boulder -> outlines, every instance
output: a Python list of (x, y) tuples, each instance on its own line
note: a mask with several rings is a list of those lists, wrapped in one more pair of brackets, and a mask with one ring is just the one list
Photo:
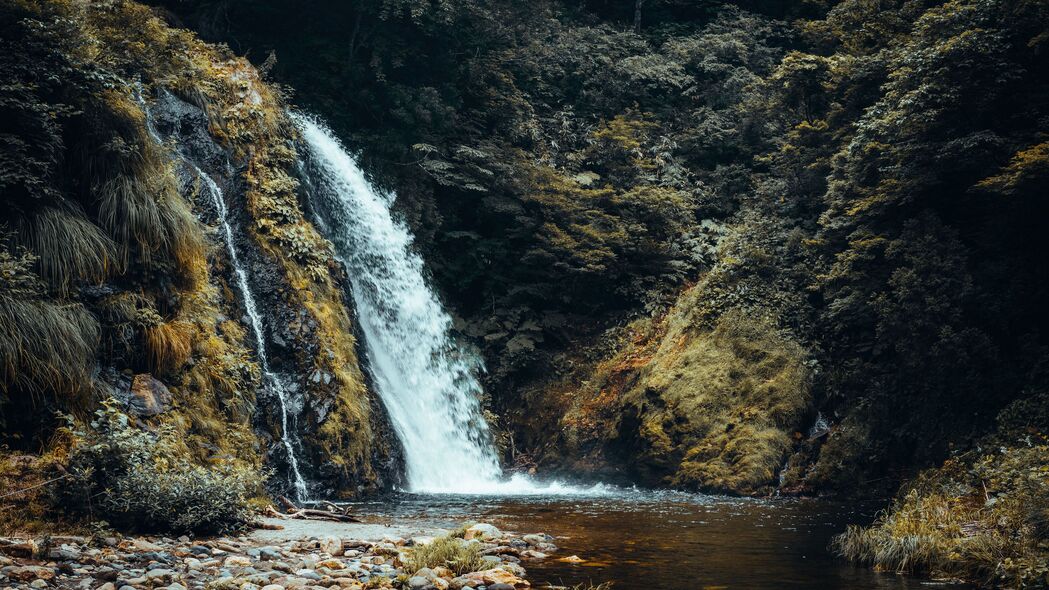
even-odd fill
[(464, 538), (468, 540), (478, 539), (483, 540), (499, 539), (504, 535), (499, 529), (492, 525), (483, 523), (479, 523), (473, 525), (465, 530)]
[(151, 417), (166, 412), (171, 406), (173, 396), (164, 384), (149, 374), (136, 374), (131, 382), (130, 394), (127, 400), (127, 412), (140, 417)]

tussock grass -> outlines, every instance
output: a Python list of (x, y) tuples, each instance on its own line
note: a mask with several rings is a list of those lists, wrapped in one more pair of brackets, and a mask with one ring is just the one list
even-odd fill
[(1045, 522), (1049, 500), (1049, 449), (1043, 440), (1041, 444), (1006, 446), (994, 441), (995, 450), (950, 460), (942, 467), (925, 472), (910, 485), (908, 491), (870, 527), (852, 526), (832, 541), (832, 549), (847, 559), (885, 571), (928, 574), (965, 579), (989, 586), (1044, 588), (1047, 582), (1045, 564), (1049, 563), (1049, 539)]
[(39, 300), (18, 299), (0, 295), (0, 386), (5, 392), (14, 387), (35, 391), (47, 391), (59, 394), (77, 394), (89, 390), (99, 338), (99, 327), (96, 318), (80, 304), (68, 304)]
[(145, 328), (145, 339), (150, 365), (153, 371), (162, 374), (172, 372), (184, 366), (191, 354), (192, 327), (184, 322), (175, 321), (171, 322), (162, 322)]
[(101, 283), (112, 273), (122, 271), (115, 242), (80, 212), (71, 208), (46, 207), (29, 215), (28, 219), (23, 219), (19, 229), (19, 242), (37, 256), (40, 276), (45, 279), (51, 288), (62, 293), (67, 293), (75, 282)]
[(103, 92), (91, 115), (95, 122), (92, 133), (87, 133), (76, 151), (80, 166), (97, 208), (98, 221), (117, 244), (123, 264), (138, 262), (148, 268), (169, 264), (190, 284), (200, 280), (204, 265), (204, 239), (199, 224), (178, 192), (170, 155), (147, 133), (145, 116), (139, 105), (125, 93), (112, 90)]
[(406, 571), (414, 573), (424, 568), (446, 567), (458, 575), (484, 570), (487, 564), (482, 558), (479, 544), (466, 542), (459, 538), (448, 535), (436, 538), (430, 543), (413, 547), (408, 550), (405, 566)]

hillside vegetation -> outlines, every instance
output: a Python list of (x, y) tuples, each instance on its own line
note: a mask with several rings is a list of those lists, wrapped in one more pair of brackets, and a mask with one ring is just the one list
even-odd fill
[[(129, 1), (95, 3), (13, 0), (0, 3), (0, 66), (5, 82), (0, 90), (3, 213), (0, 222), (0, 436), (8, 491), (30, 486), (35, 465), (68, 482), (96, 473), (99, 491), (148, 498), (148, 492), (118, 477), (130, 489), (113, 490), (104, 460), (137, 463), (138, 484), (165, 486), (164, 476), (193, 478), (195, 466), (232, 470), (226, 481), (233, 491), (241, 480), (253, 482), (239, 494), (263, 493), (263, 464), (285, 465), (269, 457), (281, 427), (255, 352), (257, 342), (246, 320), (215, 207), (202, 173), (225, 187), (255, 253), (252, 270), (268, 277), (255, 286), (261, 303), (287, 322), (267, 328), (281, 336), (280, 369), (300, 383), (305, 409), (297, 419), (308, 432), (302, 444), (317, 477), (333, 490), (356, 493), (379, 482), (373, 467), (387, 454), (358, 360), (352, 320), (342, 294), (343, 274), (326, 243), (305, 219), (297, 199), (291, 127), (283, 111), (283, 100), (245, 59), (168, 26), (147, 7)], [(147, 428), (154, 441), (119, 442), (128, 436), (93, 414), (103, 406), (122, 415), (118, 422)], [(163, 141), (156, 132), (169, 108), (181, 109), (175, 133), (195, 134), (196, 140)], [(32, 493), (9, 501), (41, 505)], [(75, 511), (79, 503), (56, 504)]]
[[(461, 317), (461, 331), (484, 349), (492, 407), (500, 417), (508, 458), (551, 468), (577, 462), (574, 448), (642, 456), (654, 447), (667, 460), (646, 481), (749, 492), (777, 482), (775, 462), (790, 459), (785, 482), (798, 491), (856, 490), (860, 481), (889, 485), (912, 467), (942, 460), (951, 449), (990, 429), (1001, 407), (1045, 385), (1047, 271), (1040, 228), (1047, 175), (1047, 4), (995, 1), (647, 2), (636, 30), (632, 2), (377, 1), (320, 4), (310, 10), (276, 1), (164, 4), (188, 24), (265, 62), (356, 146), (378, 180), (393, 187), (445, 298)], [(729, 471), (762, 475), (724, 479), (683, 458), (740, 435), (713, 432), (732, 424), (770, 434)], [(575, 408), (567, 419), (589, 426), (551, 441), (564, 407)], [(752, 418), (714, 418), (711, 396), (739, 400), (728, 412)], [(585, 417), (586, 408), (608, 406), (633, 410)], [(808, 432), (820, 414), (830, 425), (811, 441)], [(740, 349), (761, 349), (775, 369)], [(687, 418), (694, 402), (705, 408), (703, 419)], [(590, 461), (594, 470), (615, 469), (614, 463)], [(754, 392), (764, 378), (769, 395)]]
[(521, 470), (733, 494), (885, 494), (902, 488), (891, 510), (870, 529), (853, 529), (837, 542), (845, 556), (886, 569), (925, 571), (995, 583), (1045, 585), (1046, 427), (1039, 416), (1049, 385), (1049, 260), (1043, 225), (1049, 211), (1049, 4), (1044, 0), (916, 0), (700, 1), (322, 0), (155, 0), (151, 3), (0, 1), (0, 126), (4, 219), (0, 266), (0, 430), (12, 453), (0, 477), (29, 480), (78, 454), (70, 446), (94, 436), (53, 417), (56, 409), (83, 427), (106, 398), (173, 398), (162, 413), (134, 418), (164, 444), (185, 439), (183, 454), (197, 466), (227, 460), (256, 473), (280, 431), (240, 308), (213, 215), (177, 150), (150, 138), (143, 104), (172, 97), (203, 121), (207, 172), (228, 188), (268, 315), (276, 369), (293, 378), (306, 403), (297, 420), (306, 456), (329, 493), (352, 494), (375, 489), (397, 476), (396, 452), (357, 356), (356, 330), (341, 288), (347, 277), (300, 207), (293, 129), (282, 110), (291, 101), (326, 118), (378, 184), (390, 189), (462, 338), (484, 355), (487, 414), (506, 464)]

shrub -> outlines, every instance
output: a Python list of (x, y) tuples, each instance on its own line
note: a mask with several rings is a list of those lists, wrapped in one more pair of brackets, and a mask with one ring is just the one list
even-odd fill
[(1049, 447), (1039, 443), (1040, 435), (1033, 434), (1018, 446), (991, 446), (993, 439), (985, 439), (989, 449), (982, 454), (970, 453), (946, 462), (942, 467), (925, 472), (911, 484), (909, 491), (870, 527), (853, 526), (832, 541), (832, 549), (847, 559), (887, 571), (934, 574), (971, 580), (988, 585), (1022, 588), (1045, 588), (1049, 580), (1045, 576), (1046, 553), (1045, 528), (1049, 495), (1049, 471), (1046, 467)]
[(56, 492), (56, 506), (75, 515), (104, 519), (118, 528), (145, 531), (209, 534), (225, 533), (244, 526), (252, 516), (248, 501), (261, 480), (257, 472), (229, 461), (207, 468), (193, 463), (180, 451), (174, 431), (164, 427), (154, 433), (141, 430), (131, 425), (127, 416), (116, 409), (116, 402), (108, 401), (96, 412), (94, 419), (87, 428), (68, 427), (74, 439), (68, 469), (71, 475)]
[(485, 569), (485, 562), (481, 557), (479, 544), (467, 542), (452, 535), (445, 535), (435, 539), (430, 543), (409, 549), (405, 566), (406, 571), (413, 572), (426, 568), (446, 567), (458, 575), (464, 574)]

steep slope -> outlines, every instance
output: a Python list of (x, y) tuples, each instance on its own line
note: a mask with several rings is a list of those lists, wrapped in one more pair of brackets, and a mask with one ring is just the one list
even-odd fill
[[(4, 213), (0, 401), (2, 443), (20, 452), (47, 450), (56, 426), (55, 411), (85, 417), (107, 397), (149, 429), (174, 428), (183, 442), (183, 451), (200, 463), (238, 461), (255, 469), (274, 468), (273, 491), (285, 492), (289, 485), (280, 411), (272, 384), (266, 382), (237, 273), (243, 273), (259, 308), (268, 358), (290, 397), (288, 425), (305, 474), (324, 495), (354, 494), (381, 486), (393, 469), (393, 450), (381, 410), (369, 390), (357, 356), (356, 327), (342, 287), (346, 277), (327, 243), (305, 218), (299, 203), (294, 128), (286, 118), (284, 100), (247, 61), (165, 25), (150, 9), (132, 2), (88, 3), (9, 0), (0, 5), (3, 44), (2, 138)], [(229, 210), (233, 244), (227, 244), (214, 192)], [(242, 268), (234, 268), (230, 252), (238, 252)]]

